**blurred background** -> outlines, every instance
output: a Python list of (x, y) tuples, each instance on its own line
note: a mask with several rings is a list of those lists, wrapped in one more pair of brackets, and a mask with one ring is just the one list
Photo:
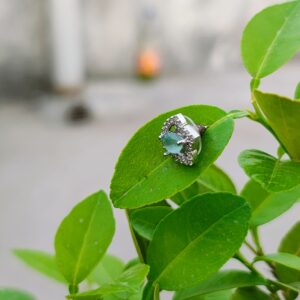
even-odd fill
[[(53, 252), (53, 237), (61, 220), (75, 204), (91, 193), (101, 188), (109, 192), (109, 184), (118, 155), (132, 134), (144, 123), (159, 113), (180, 106), (196, 103), (202, 103), (219, 106), (226, 110), (249, 108), (249, 77), (243, 68), (240, 57), (239, 43), (243, 28), (252, 15), (262, 8), (275, 2), (271, 0), (167, 0), (163, 1), (151, 0), (0, 0), (0, 286), (24, 288), (43, 300), (60, 299), (66, 294), (65, 288), (29, 270), (10, 254), (12, 248), (32, 248)], [(231, 174), (239, 188), (245, 183), (246, 177), (238, 166), (236, 158), (240, 151), (247, 148), (256, 148), (272, 153), (276, 153), (276, 144), (272, 137), (258, 125), (246, 120), (237, 120), (235, 133), (218, 164)], [(293, 61), (263, 82), (262, 89), (291, 96), (299, 79), (300, 61), (297, 57)], [(300, 209), (296, 208), (261, 229), (266, 250), (274, 252), (281, 237), (297, 219)], [(136, 256), (123, 212), (115, 209), (117, 232), (109, 252), (127, 260)]]

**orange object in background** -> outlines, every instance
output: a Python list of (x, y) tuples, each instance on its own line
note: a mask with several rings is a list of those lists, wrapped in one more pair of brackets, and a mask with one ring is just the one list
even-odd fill
[(150, 79), (155, 77), (160, 74), (161, 66), (160, 57), (156, 51), (148, 49), (149, 50), (145, 50), (140, 53), (138, 59), (137, 72), (140, 77)]

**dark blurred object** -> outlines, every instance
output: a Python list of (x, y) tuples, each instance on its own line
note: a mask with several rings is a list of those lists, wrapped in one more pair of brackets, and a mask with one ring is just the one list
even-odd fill
[(92, 116), (91, 111), (83, 104), (74, 104), (66, 113), (66, 117), (67, 121), (74, 123), (83, 122), (90, 120)]

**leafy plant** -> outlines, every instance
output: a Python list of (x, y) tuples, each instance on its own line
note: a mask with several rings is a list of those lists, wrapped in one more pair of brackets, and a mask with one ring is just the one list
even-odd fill
[[(277, 253), (265, 253), (259, 235), (259, 228), (287, 211), (300, 199), (300, 134), (299, 127), (300, 105), (300, 84), (295, 88), (295, 100), (258, 90), (261, 79), (276, 71), (294, 56), (300, 48), (300, 0), (296, 0), (268, 7), (259, 13), (249, 22), (244, 31), (241, 44), (243, 62), (252, 79), (250, 85), (250, 96), (253, 110), (226, 112), (219, 108), (207, 105), (192, 105), (164, 113), (146, 124), (134, 134), (119, 157), (111, 183), (110, 197), (114, 206), (125, 210), (138, 257), (125, 264), (122, 260), (106, 253), (114, 234), (115, 224), (109, 199), (103, 191), (93, 194), (78, 204), (62, 222), (56, 234), (54, 255), (34, 250), (18, 249), (13, 252), (23, 262), (44, 275), (69, 287), (68, 299), (103, 299), (158, 300), (162, 290), (174, 291), (174, 300), (267, 299), (296, 299), (300, 291), (300, 228), (299, 221), (283, 238)], [(244, 150), (237, 160), (250, 179), (241, 191), (237, 191), (231, 177), (214, 164), (230, 140), (234, 126), (234, 120), (243, 117), (261, 124), (278, 142), (277, 157), (256, 149)], [(208, 127), (202, 139), (202, 150), (195, 165), (189, 167), (182, 165), (163, 155), (163, 150), (158, 139), (162, 125), (166, 119), (179, 112)], [(5, 295), (13, 295), (10, 299), (33, 299), (29, 295), (13, 290), (0, 290), (0, 300)], [(244, 270), (222, 270), (223, 265), (231, 259), (240, 262)], [(242, 245), (249, 248), (252, 254), (244, 255)]]

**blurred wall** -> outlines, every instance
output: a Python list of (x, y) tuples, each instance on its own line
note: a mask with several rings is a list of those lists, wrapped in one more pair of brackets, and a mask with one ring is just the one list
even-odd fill
[(7, 90), (27, 87), (28, 89), (34, 86), (38, 86), (47, 76), (47, 70), (48, 58), (46, 41), (45, 37), (47, 34), (47, 26), (45, 19), (44, 1), (36, 0), (0, 0), (0, 86), (2, 93)]
[[(88, 76), (116, 76), (129, 75), (134, 72), (135, 60), (139, 46), (143, 37), (141, 33), (143, 7), (150, 5), (156, 12), (154, 27), (155, 42), (161, 54), (165, 73), (199, 72), (205, 68), (213, 68), (218, 69), (239, 64), (239, 41), (242, 29), (247, 20), (258, 9), (276, 1), (273, 0), (232, 0), (228, 1), (220, 0), (151, 0), (82, 0), (83, 40)], [(12, 86), (20, 87), (25, 86), (39, 85), (48, 79), (49, 69), (49, 52), (47, 4), (47, 0), (0, 0), (0, 88), (8, 89)]]

